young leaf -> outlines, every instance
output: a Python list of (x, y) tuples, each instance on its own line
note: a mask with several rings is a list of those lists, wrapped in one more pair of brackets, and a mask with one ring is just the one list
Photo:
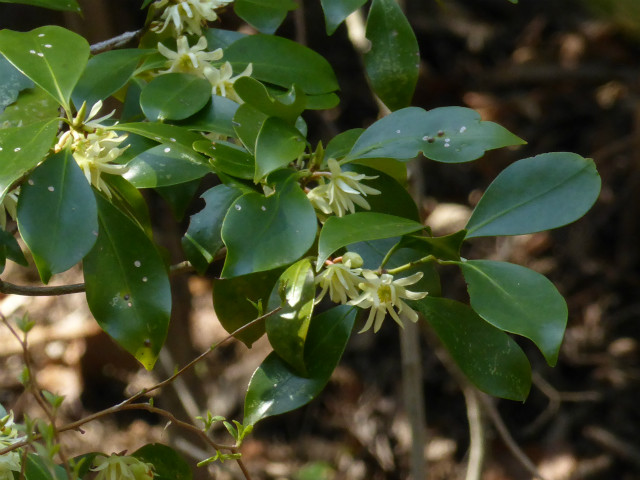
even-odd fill
[(17, 212), (19, 233), (31, 251), (43, 283), (47, 284), (52, 274), (64, 272), (82, 260), (95, 244), (98, 230), (97, 207), (93, 192), (82, 171), (73, 158), (70, 151), (66, 149), (49, 158), (31, 173), (28, 180), (21, 188)]
[(209, 132), (234, 137), (236, 136), (232, 123), (233, 118), (239, 106), (237, 103), (227, 98), (216, 95), (212, 95), (210, 101), (198, 112), (194, 115), (176, 123), (181, 126), (191, 130)]
[(527, 358), (516, 342), (503, 332), (486, 322), (467, 306), (456, 301), (429, 295), (422, 300), (409, 302), (412, 307), (423, 315), (460, 368), (476, 387), (489, 394), (499, 397), (523, 402), (528, 394), (531, 383), (531, 368)]
[(286, 94), (278, 98), (273, 96), (262, 83), (250, 77), (240, 77), (234, 84), (234, 88), (237, 94), (246, 102), (267, 115), (280, 118), (293, 125), (296, 120), (304, 110), (306, 105), (306, 95), (294, 84)]
[(414, 32), (396, 0), (373, 0), (368, 17), (365, 37), (371, 41), (371, 48), (364, 56), (364, 62), (366, 70), (374, 91), (390, 110), (396, 110), (408, 106), (411, 102), (418, 78), (420, 57), (418, 44)]
[(63, 11), (70, 11), (80, 13), (81, 9), (77, 1), (78, 0), (0, 0), (0, 3), (15, 3), (28, 5), (46, 8), (54, 10)]
[(178, 120), (186, 119), (202, 109), (207, 104), (211, 97), (211, 85), (208, 80), (190, 74), (180, 73), (168, 73), (155, 78), (143, 88), (140, 97), (140, 105), (146, 117), (151, 121)]
[(70, 31), (58, 26), (44, 26), (28, 32), (17, 32), (5, 29), (0, 31), (0, 52), (23, 73), (51, 95), (69, 112), (69, 98), (87, 63), (89, 56), (89, 45), (84, 38)]
[(298, 375), (275, 353), (271, 353), (254, 373), (249, 384), (245, 400), (243, 425), (253, 425), (262, 419), (296, 409), (306, 404), (318, 395), (327, 383), (333, 371), (339, 362), (352, 331), (357, 309), (346, 305), (340, 305), (312, 318), (307, 337), (305, 349), (305, 362), (309, 376), (305, 378)]
[(327, 258), (335, 251), (352, 243), (394, 237), (422, 230), (424, 226), (420, 223), (410, 219), (374, 212), (364, 212), (351, 214), (341, 217), (330, 217), (325, 223), (320, 233), (318, 248), (318, 256), (317, 265), (322, 265)]
[(16, 101), (20, 92), (25, 89), (33, 87), (33, 82), (25, 76), (18, 70), (7, 60), (4, 57), (0, 56), (0, 78), (2, 78), (2, 83), (0, 83), (0, 114), (9, 105)]
[(304, 376), (308, 376), (304, 358), (305, 343), (314, 307), (315, 291), (313, 268), (309, 259), (305, 258), (292, 265), (281, 275), (272, 292), (268, 303), (267, 312), (282, 306), (280, 311), (266, 319), (266, 330), (270, 343), (274, 350), (293, 370)]
[(297, 3), (292, 0), (236, 0), (234, 3), (234, 12), (241, 18), (264, 34), (273, 34), (285, 18), (288, 12), (297, 8)]
[(327, 35), (332, 35), (341, 23), (352, 13), (365, 4), (367, 0), (321, 0), (321, 3), (325, 17), (326, 31)]
[(232, 64), (234, 72), (242, 72), (250, 62), (253, 66), (252, 77), (264, 82), (270, 83), (288, 89), (295, 83), (308, 95), (316, 95), (333, 92), (339, 88), (335, 74), (329, 63), (324, 58), (314, 51), (295, 42), (281, 37), (260, 34), (247, 36), (232, 43), (225, 51), (224, 59)]
[(583, 216), (595, 202), (600, 192), (601, 182), (593, 160), (584, 158), (574, 153), (555, 152), (540, 155), (515, 162), (500, 173), (488, 188), (480, 200), (466, 226), (468, 238), (497, 235), (516, 235), (537, 232), (562, 226), (572, 222)]
[(459, 263), (467, 285), (472, 308), (485, 320), (500, 329), (526, 337), (533, 341), (542, 352), (548, 364), (552, 367), (556, 364), (567, 320), (568, 311), (565, 301), (552, 283), (542, 275), (530, 269), (510, 263), (485, 260), (474, 260)]
[(304, 152), (306, 146), (305, 139), (295, 127), (291, 126), (281, 119), (276, 117), (269, 117), (264, 122), (259, 132), (256, 140), (255, 159), (255, 169), (254, 182), (257, 183), (268, 174), (278, 169), (286, 166)]
[(488, 150), (526, 143), (496, 123), (481, 120), (479, 114), (473, 110), (461, 107), (443, 107), (426, 111), (416, 107), (409, 107), (394, 112), (371, 125), (359, 138), (346, 158), (349, 161), (362, 158), (392, 158), (400, 160), (406, 160), (414, 158), (421, 152), (428, 158), (436, 161), (448, 163), (458, 163), (471, 161), (480, 157)]
[(148, 188), (168, 186), (187, 182), (202, 177), (213, 170), (205, 158), (194, 152), (192, 148), (186, 148), (179, 144), (174, 143), (170, 144), (162, 144), (142, 152), (127, 164), (129, 170), (122, 176), (137, 188)]
[(166, 337), (171, 309), (171, 293), (166, 267), (154, 244), (144, 232), (124, 214), (100, 195), (96, 195), (99, 215), (99, 233), (95, 246), (84, 259), (84, 271), (87, 301), (91, 311), (101, 328), (137, 359), (147, 370), (152, 369)]
[(135, 451), (131, 455), (143, 462), (152, 464), (154, 468), (153, 472), (155, 480), (191, 480), (193, 477), (191, 468), (184, 458), (173, 449), (163, 444), (153, 443), (155, 444), (148, 444)]
[[(273, 287), (282, 272), (281, 268), (276, 270), (254, 273), (227, 279), (215, 279), (213, 283), (213, 302), (216, 315), (222, 326), (228, 333), (232, 333), (267, 312), (265, 309)], [(265, 322), (261, 321), (237, 333), (236, 338), (244, 343), (249, 347), (265, 333)], [(262, 305), (263, 310), (257, 310), (256, 305)]]
[(48, 120), (34, 123), (23, 127), (0, 129), (0, 199), (4, 198), (13, 183), (38, 164), (48, 152), (54, 141), (57, 130), (57, 121)]
[(252, 272), (268, 270), (288, 265), (302, 257), (312, 245), (316, 237), (317, 221), (314, 209), (294, 177), (280, 185), (274, 195), (267, 197), (257, 193), (249, 193), (237, 199), (227, 213), (222, 228), (222, 237), (228, 251), (221, 277), (230, 277), (248, 274)]
[(200, 273), (204, 273), (208, 266), (213, 260), (216, 254), (223, 246), (221, 235), (222, 223), (229, 207), (243, 193), (237, 189), (226, 185), (218, 185), (204, 192), (201, 197), (205, 202), (205, 207), (199, 212), (191, 216), (189, 226), (182, 240), (183, 249), (188, 259)]
[(150, 54), (153, 50), (131, 49), (121, 49), (100, 53), (90, 59), (72, 94), (72, 99), (77, 109), (86, 101), (89, 108), (99, 100), (104, 100), (124, 86), (133, 75), (140, 60), (144, 56)]

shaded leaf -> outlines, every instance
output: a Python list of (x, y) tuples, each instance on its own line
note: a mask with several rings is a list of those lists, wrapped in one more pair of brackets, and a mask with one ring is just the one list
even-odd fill
[(460, 251), (465, 238), (466, 231), (462, 230), (452, 234), (440, 237), (415, 236), (411, 235), (402, 238), (399, 245), (400, 248), (411, 248), (420, 251), (423, 256), (432, 255), (440, 260), (451, 261), (460, 261)]
[(191, 74), (179, 73), (168, 73), (156, 77), (143, 88), (140, 97), (140, 105), (146, 117), (151, 121), (176, 120), (183, 120), (193, 115), (207, 105), (211, 97), (211, 85), (209, 81)]
[[(25, 257), (15, 237), (9, 233), (3, 230), (0, 230), (0, 274), (4, 271), (7, 259), (11, 260), (23, 266), (28, 266), (28, 262)], [(0, 410), (0, 418), (4, 416)]]
[(202, 136), (197, 133), (189, 131), (187, 128), (168, 124), (143, 122), (136, 122), (132, 123), (126, 123), (115, 125), (109, 129), (124, 132), (128, 132), (148, 138), (160, 143), (168, 144), (177, 143), (186, 148), (191, 148), (195, 141), (202, 140)]
[(65, 11), (71, 11), (79, 13), (81, 12), (81, 9), (77, 1), (78, 0), (0, 0), (0, 3), (15, 3), (28, 5), (46, 8), (54, 10)]
[(256, 146), (256, 141), (259, 133), (263, 125), (267, 118), (267, 115), (261, 112), (252, 106), (247, 104), (242, 104), (237, 110), (233, 120), (233, 127), (236, 134), (244, 146), (249, 152), (254, 153)]
[(288, 12), (297, 8), (297, 3), (292, 0), (236, 0), (234, 3), (234, 10), (237, 15), (263, 33), (269, 34), (273, 34), (285, 18)]
[(178, 221), (182, 220), (191, 204), (199, 187), (201, 178), (197, 178), (197, 179), (180, 184), (164, 187), (156, 187), (155, 190), (167, 203), (171, 209), (174, 218)]
[(289, 91), (282, 95), (278, 96), (272, 95), (263, 84), (250, 77), (240, 77), (234, 84), (234, 89), (241, 98), (245, 102), (269, 116), (280, 118), (292, 124), (304, 110), (306, 105), (306, 95), (294, 84)]
[(255, 170), (255, 159), (241, 147), (229, 142), (220, 141), (214, 142), (207, 140), (203, 140), (194, 143), (193, 148), (197, 151), (211, 157), (211, 162), (216, 172), (230, 175), (239, 178), (249, 180), (253, 179)]
[(67, 475), (65, 469), (61, 466), (55, 464), (52, 460), (46, 459), (43, 456), (32, 453), (28, 453), (25, 468), (25, 480), (67, 480)]
[(222, 135), (234, 137), (236, 136), (232, 123), (233, 118), (239, 106), (237, 103), (227, 98), (216, 95), (212, 95), (206, 106), (194, 115), (176, 123), (181, 126), (192, 130), (216, 133)]
[(246, 34), (232, 30), (228, 30), (213, 28), (208, 28), (203, 31), (203, 35), (207, 38), (208, 48), (211, 52), (219, 47), (224, 49), (236, 41), (248, 35)]
[(278, 169), (286, 166), (292, 161), (297, 159), (299, 155), (303, 153), (306, 147), (305, 139), (295, 127), (291, 126), (281, 119), (276, 117), (269, 117), (264, 122), (259, 132), (256, 140), (255, 159), (255, 167), (254, 182), (258, 183), (266, 175)]
[(191, 468), (184, 458), (173, 449), (163, 444), (154, 443), (145, 445), (131, 454), (134, 457), (146, 463), (151, 463), (154, 467), (154, 474), (153, 478), (159, 480), (191, 480), (193, 476)]
[(321, 0), (321, 4), (323, 9), (325, 20), (327, 35), (332, 35), (341, 23), (352, 13), (366, 3), (367, 0)]

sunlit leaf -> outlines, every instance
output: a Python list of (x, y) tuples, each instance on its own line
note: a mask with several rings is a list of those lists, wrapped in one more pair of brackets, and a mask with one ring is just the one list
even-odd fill
[[(25, 76), (18, 70), (7, 60), (4, 57), (0, 56), (0, 78), (2, 79), (2, 83), (0, 83), (0, 114), (9, 105), (16, 101), (20, 92), (25, 89), (33, 87), (33, 82)], [(0, 121), (0, 127), (2, 124), (0, 119)]]
[(197, 76), (183, 73), (169, 73), (156, 77), (143, 88), (140, 97), (140, 105), (146, 117), (151, 121), (178, 120), (186, 119), (202, 109), (209, 101), (211, 97), (211, 85), (208, 80)]
[(259, 182), (263, 177), (272, 172), (287, 165), (303, 153), (306, 147), (305, 140), (297, 129), (291, 126), (281, 119), (276, 117), (269, 117), (264, 122), (258, 134), (256, 141), (254, 182)]
[(16, 101), (12, 104), (6, 107), (0, 115), (0, 128), (23, 127), (41, 121), (48, 121), (59, 117), (59, 104), (47, 93), (39, 87), (34, 87), (21, 91)]

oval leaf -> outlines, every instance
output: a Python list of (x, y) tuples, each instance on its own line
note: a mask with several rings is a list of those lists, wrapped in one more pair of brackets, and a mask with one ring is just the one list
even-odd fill
[(543, 354), (548, 364), (552, 366), (556, 364), (568, 316), (566, 302), (551, 282), (544, 276), (530, 269), (510, 263), (485, 260), (473, 260), (459, 263), (467, 285), (472, 308), (488, 322), (502, 330), (527, 337), (535, 343)]
[(236, 0), (234, 3), (234, 10), (237, 15), (263, 33), (269, 34), (273, 34), (285, 18), (288, 11), (296, 9), (297, 5), (295, 1), (289, 0)]
[(266, 319), (266, 330), (270, 343), (274, 350), (294, 371), (306, 377), (306, 371), (304, 359), (304, 349), (310, 321), (313, 313), (316, 287), (315, 289), (313, 269), (309, 259), (304, 259), (295, 263), (282, 274), (275, 286), (270, 297), (267, 312), (282, 306), (280, 311)]
[(423, 315), (460, 368), (473, 384), (486, 393), (499, 397), (523, 402), (528, 395), (531, 383), (531, 367), (526, 356), (514, 340), (505, 333), (486, 322), (467, 306), (449, 299), (428, 296), (421, 300), (410, 302), (411, 306)]
[(43, 283), (47, 284), (52, 274), (64, 272), (80, 261), (91, 249), (95, 243), (98, 230), (97, 207), (93, 192), (82, 171), (73, 158), (68, 149), (54, 155), (33, 171), (21, 189), (17, 211), (19, 232), (21, 236), (31, 251)]
[(380, 213), (368, 212), (350, 214), (342, 217), (330, 217), (325, 223), (320, 233), (318, 248), (318, 256), (317, 265), (322, 265), (327, 258), (335, 251), (350, 244), (358, 242), (395, 237), (421, 230), (425, 227), (421, 223), (408, 219)]
[(100, 195), (97, 195), (99, 222), (99, 233), (95, 246), (84, 259), (84, 272), (87, 302), (93, 315), (101, 328), (134, 357), (148, 370), (152, 369), (167, 335), (171, 309), (171, 294), (167, 271), (163, 261), (153, 243), (137, 225)]
[(350, 160), (361, 158), (392, 158), (400, 160), (406, 160), (414, 158), (421, 152), (428, 158), (439, 162), (452, 163), (468, 162), (479, 158), (488, 150), (526, 143), (496, 123), (481, 120), (480, 115), (473, 110), (461, 107), (443, 107), (426, 111), (416, 107), (409, 107), (394, 112), (371, 125), (359, 138), (346, 158)]
[(420, 56), (418, 44), (414, 32), (396, 0), (373, 0), (368, 16), (366, 30), (366, 37), (371, 43), (371, 48), (363, 57), (366, 71), (374, 91), (386, 106), (393, 111), (408, 106), (411, 102), (418, 78)]
[(256, 139), (255, 160), (255, 169), (254, 182), (258, 182), (268, 174), (278, 169), (286, 166), (304, 152), (306, 146), (305, 139), (295, 127), (291, 126), (281, 119), (276, 117), (270, 117), (265, 120)]
[(222, 273), (222, 277), (232, 277), (259, 271), (269, 270), (288, 265), (302, 257), (312, 245), (315, 239), (317, 230), (317, 221), (314, 209), (295, 179), (291, 178), (280, 187), (277, 192), (269, 197), (256, 193), (249, 193), (237, 199), (226, 215), (222, 229), (222, 238), (228, 250), (227, 256)]
[(293, 124), (301, 113), (304, 111), (306, 103), (306, 95), (295, 85), (286, 93), (280, 98), (274, 97), (263, 84), (250, 77), (240, 77), (234, 84), (234, 89), (243, 101), (251, 105), (267, 115), (281, 118), (289, 123)]
[(70, 31), (58, 26), (46, 26), (27, 32), (18, 32), (7, 30), (0, 30), (0, 52), (24, 74), (46, 91), (62, 105), (66, 110), (70, 112), (69, 103), (70, 96), (88, 61), (90, 50), (89, 45), (84, 38)]
[(596, 201), (600, 192), (601, 182), (593, 160), (584, 158), (574, 153), (555, 152), (540, 155), (515, 162), (500, 173), (488, 188), (480, 200), (467, 224), (467, 238), (497, 235), (515, 235), (532, 233), (555, 228), (571, 223), (584, 215)]
[(227, 98), (213, 94), (206, 106), (194, 115), (186, 119), (175, 123), (191, 130), (207, 132), (228, 136), (235, 137), (235, 133), (232, 123), (233, 118), (239, 106), (237, 103)]
[(321, 4), (324, 12), (326, 27), (326, 31), (327, 35), (332, 35), (341, 23), (352, 13), (366, 3), (366, 0), (321, 0)]
[(154, 474), (153, 478), (157, 480), (191, 480), (193, 476), (191, 468), (181, 455), (171, 448), (165, 445), (156, 443), (154, 444), (148, 444), (142, 447), (131, 454), (134, 457), (146, 463), (151, 463), (154, 467)]
[(151, 121), (176, 120), (186, 119), (202, 109), (209, 101), (211, 97), (211, 85), (208, 80), (193, 75), (182, 73), (169, 73), (154, 78), (142, 91), (140, 97), (140, 105), (146, 117)]
[(353, 328), (357, 309), (346, 305), (341, 305), (313, 318), (309, 327), (306, 344), (305, 357), (309, 378), (302, 377), (293, 372), (289, 366), (274, 353), (270, 354), (253, 374), (246, 394), (244, 410), (244, 425), (254, 424), (267, 417), (287, 412), (301, 407), (317, 396), (327, 383), (342, 355)]

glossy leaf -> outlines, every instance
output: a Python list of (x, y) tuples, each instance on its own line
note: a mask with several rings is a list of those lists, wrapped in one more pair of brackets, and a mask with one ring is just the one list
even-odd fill
[(224, 246), (221, 236), (222, 224), (227, 211), (232, 204), (243, 193), (237, 189), (226, 185), (218, 185), (203, 193), (201, 197), (205, 203), (205, 207), (197, 213), (191, 216), (189, 226), (182, 240), (182, 245), (188, 260), (193, 264), (200, 273), (204, 273), (208, 266), (213, 260), (217, 252)]
[(420, 58), (418, 45), (414, 32), (396, 0), (373, 0), (368, 15), (366, 30), (366, 37), (371, 43), (371, 49), (363, 55), (365, 68), (374, 91), (386, 106), (393, 111), (410, 105), (418, 78)]
[(193, 148), (197, 151), (211, 157), (211, 163), (216, 172), (230, 175), (239, 178), (249, 180), (253, 179), (255, 170), (255, 161), (254, 157), (241, 147), (229, 142), (220, 141), (216, 142), (212, 142), (207, 140), (203, 140), (194, 143)]
[[(7, 259), (11, 260), (23, 266), (28, 266), (28, 262), (25, 257), (15, 237), (9, 233), (3, 230), (0, 230), (0, 274), (4, 271)], [(0, 418), (4, 416), (0, 410)]]
[(82, 171), (73, 158), (69, 150), (63, 150), (49, 158), (31, 173), (26, 183), (22, 185), (18, 204), (17, 217), (20, 234), (31, 252), (43, 283), (47, 284), (52, 274), (64, 272), (82, 260), (95, 244), (98, 231), (97, 208), (94, 194)]
[(178, 120), (186, 119), (202, 109), (209, 101), (211, 97), (211, 85), (208, 80), (197, 76), (183, 73), (168, 73), (155, 78), (143, 88), (140, 97), (140, 105), (146, 117), (151, 121)]
[(422, 314), (463, 372), (476, 387), (489, 394), (499, 397), (523, 402), (528, 394), (531, 383), (531, 368), (527, 358), (516, 342), (503, 332), (486, 322), (467, 306), (456, 301), (429, 295), (422, 300), (410, 302), (411, 306)]
[(255, 193), (249, 193), (237, 199), (229, 210), (222, 226), (222, 238), (228, 250), (222, 276), (229, 277), (244, 275), (252, 272), (268, 270), (288, 265), (302, 257), (312, 245), (316, 237), (317, 221), (314, 209), (293, 176), (277, 189), (276, 193), (268, 197)]
[(18, 70), (7, 60), (4, 57), (0, 56), (0, 78), (2, 78), (2, 83), (0, 83), (0, 114), (9, 105), (16, 101), (20, 92), (25, 89), (33, 87), (33, 82), (25, 76)]
[(399, 248), (410, 248), (421, 251), (423, 256), (432, 255), (440, 260), (451, 261), (460, 261), (460, 251), (465, 237), (466, 231), (463, 230), (446, 236), (438, 237), (416, 236), (411, 235), (403, 237), (399, 244)]
[(176, 143), (186, 148), (191, 148), (194, 142), (202, 140), (202, 136), (183, 127), (160, 123), (138, 122), (126, 123), (115, 125), (110, 129), (123, 132), (128, 132), (145, 137), (160, 143), (169, 144)]
[(157, 187), (154, 189), (168, 204), (175, 220), (179, 222), (183, 219), (186, 213), (193, 201), (200, 185), (202, 178), (197, 178), (193, 180), (180, 184), (163, 187)]
[(270, 117), (265, 120), (256, 139), (255, 162), (255, 169), (254, 182), (258, 182), (266, 175), (278, 169), (286, 166), (304, 152), (306, 145), (305, 140), (297, 129), (291, 126), (281, 119), (276, 117)]
[(14, 103), (6, 107), (0, 115), (0, 128), (22, 127), (42, 121), (56, 119), (59, 115), (59, 104), (52, 97), (39, 87), (34, 87), (22, 91)]
[(54, 10), (62, 11), (66, 11), (81, 12), (81, 9), (77, 1), (78, 0), (0, 0), (0, 3), (15, 3), (28, 5), (46, 8)]
[(4, 198), (13, 183), (38, 164), (48, 152), (53, 144), (57, 130), (57, 121), (41, 121), (27, 126), (4, 129), (0, 129), (0, 199)]
[(186, 148), (177, 143), (159, 145), (143, 152), (129, 162), (127, 172), (122, 176), (137, 188), (148, 188), (168, 186), (187, 182), (202, 177), (213, 170), (204, 157), (196, 153), (190, 148)]
[(234, 72), (242, 72), (250, 62), (253, 66), (252, 78), (289, 89), (294, 84), (298, 85), (306, 94), (315, 95), (333, 92), (339, 88), (335, 74), (329, 63), (322, 56), (310, 49), (290, 40), (281, 37), (265, 35), (251, 35), (240, 39), (231, 44), (225, 51), (224, 59), (232, 64)]
[(269, 301), (267, 310), (270, 311), (278, 307), (283, 307), (280, 311), (266, 319), (266, 331), (271, 345), (276, 353), (295, 371), (306, 377), (307, 372), (304, 356), (305, 344), (310, 323), (314, 308), (315, 288), (313, 268), (309, 259), (305, 258), (293, 264), (281, 275), (272, 292)]
[(247, 104), (242, 104), (237, 110), (233, 120), (233, 127), (236, 134), (244, 146), (249, 152), (254, 153), (255, 151), (257, 137), (263, 125), (267, 118), (267, 115), (261, 112), (252, 106)]
[(208, 28), (203, 31), (203, 35), (207, 38), (208, 48), (211, 52), (219, 47), (224, 49), (236, 41), (248, 35), (246, 34), (232, 30), (228, 30), (213, 28)]
[(340, 102), (340, 97), (334, 93), (325, 93), (327, 94), (314, 95), (310, 95), (306, 97), (306, 110), (325, 110), (333, 108), (337, 106)]
[(568, 313), (565, 301), (552, 283), (542, 275), (530, 269), (510, 263), (485, 260), (464, 261), (459, 264), (467, 284), (472, 308), (485, 320), (500, 329), (526, 337), (533, 341), (543, 353), (548, 364), (552, 366), (556, 364), (567, 320)]
[(476, 207), (466, 227), (468, 231), (467, 238), (497, 235), (516, 235), (537, 232), (562, 226), (572, 222), (583, 216), (595, 202), (600, 192), (601, 182), (593, 160), (583, 158), (575, 153), (555, 152), (540, 155), (515, 162), (500, 173), (488, 188)]
[[(216, 315), (221, 324), (228, 333), (232, 333), (249, 323), (261, 315), (267, 313), (266, 306), (272, 290), (282, 271), (282, 269), (253, 273), (228, 279), (214, 279), (213, 284), (213, 302)], [(260, 321), (236, 334), (236, 338), (244, 343), (249, 347), (266, 332), (264, 321)], [(262, 305), (262, 311), (257, 310), (256, 305)]]
[(154, 443), (145, 445), (131, 454), (134, 457), (146, 463), (154, 465), (153, 478), (157, 480), (191, 480), (193, 477), (191, 468), (184, 458), (173, 449), (163, 444)]
[(346, 156), (352, 149), (358, 139), (365, 129), (358, 128), (347, 130), (333, 137), (327, 145), (325, 151), (325, 159), (331, 158), (340, 159)]
[(236, 0), (233, 5), (235, 13), (241, 18), (261, 32), (268, 34), (273, 34), (283, 21), (289, 11), (297, 8), (297, 3), (292, 0)]
[(298, 376), (276, 353), (271, 353), (254, 373), (251, 379), (245, 399), (244, 416), (244, 424), (254, 424), (262, 419), (296, 409), (306, 404), (318, 395), (327, 383), (342, 355), (352, 331), (357, 309), (342, 304), (312, 318), (307, 337), (305, 352), (305, 362), (307, 366), (308, 378)]
[(330, 217), (325, 223), (320, 233), (318, 248), (318, 256), (317, 265), (322, 265), (327, 258), (334, 252), (339, 249), (353, 243), (394, 237), (422, 230), (424, 226), (418, 222), (404, 218), (380, 213), (368, 212), (350, 214), (342, 217)]
[(332, 35), (341, 23), (352, 13), (366, 3), (367, 0), (321, 0), (321, 4), (323, 9), (325, 20), (327, 35)]
[(69, 111), (69, 101), (71, 94), (87, 63), (89, 55), (89, 45), (84, 38), (70, 31), (58, 26), (44, 26), (28, 32), (17, 32), (5, 29), (0, 31), (0, 52), (23, 73), (42, 88), (60, 103), (65, 109)]
[(68, 478), (65, 469), (61, 466), (55, 464), (52, 460), (47, 459), (43, 456), (32, 453), (27, 454), (25, 469), (25, 480), (67, 480)]
[(146, 233), (150, 239), (153, 235), (149, 210), (145, 199), (139, 190), (121, 176), (117, 175), (112, 175), (103, 177), (107, 180), (113, 195), (111, 201), (115, 207), (125, 214)]
[(250, 77), (240, 77), (234, 84), (234, 88), (236, 92), (242, 99), (245, 102), (269, 116), (281, 118), (289, 123), (293, 124), (304, 110), (306, 105), (306, 97), (303, 91), (294, 85), (287, 93), (277, 97), (271, 94), (263, 84)]
[(97, 194), (99, 221), (99, 233), (95, 246), (84, 259), (84, 271), (87, 302), (94, 317), (104, 331), (133, 356), (148, 370), (153, 368), (160, 350), (166, 338), (171, 310), (171, 293), (166, 267), (154, 244), (140, 228), (102, 196)]
[(371, 125), (358, 139), (346, 159), (352, 160), (362, 158), (392, 158), (400, 160), (406, 160), (414, 158), (421, 152), (428, 158), (439, 162), (456, 163), (472, 161), (482, 156), (485, 151), (512, 145), (518, 145), (524, 142), (496, 123), (481, 120), (479, 114), (473, 110), (461, 107), (442, 107), (427, 111), (416, 107), (410, 107), (394, 112)]
[(236, 136), (232, 123), (233, 118), (239, 106), (236, 102), (224, 97), (213, 95), (205, 107), (194, 115), (178, 122), (177, 123), (181, 126), (192, 130), (215, 133), (222, 135), (234, 137)]
[(73, 103), (78, 109), (85, 100), (89, 108), (99, 100), (104, 100), (124, 86), (133, 75), (141, 58), (151, 52), (150, 50), (134, 49), (121, 49), (100, 53), (90, 59), (72, 94)]

